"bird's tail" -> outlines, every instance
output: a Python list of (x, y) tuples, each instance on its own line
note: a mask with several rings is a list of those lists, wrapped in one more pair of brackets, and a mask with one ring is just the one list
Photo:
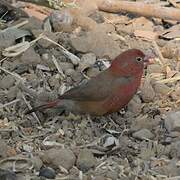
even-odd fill
[(51, 101), (53, 102), (49, 102), (46, 104), (38, 106), (26, 111), (25, 114), (29, 114), (33, 112), (40, 111), (47, 109), (52, 108), (57, 106), (59, 101)]

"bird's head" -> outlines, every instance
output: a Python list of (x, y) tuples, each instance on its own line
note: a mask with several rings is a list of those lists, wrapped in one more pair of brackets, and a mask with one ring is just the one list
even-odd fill
[(114, 73), (118, 75), (135, 76), (141, 74), (142, 74), (144, 67), (148, 64), (150, 57), (150, 56), (144, 54), (141, 50), (135, 49), (130, 49), (126, 51), (125, 51), (118, 56), (113, 60), (111, 65), (110, 68), (112, 71)]

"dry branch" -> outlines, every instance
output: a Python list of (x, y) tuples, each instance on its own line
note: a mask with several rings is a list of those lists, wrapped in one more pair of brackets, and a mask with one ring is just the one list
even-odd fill
[(99, 2), (98, 5), (99, 10), (105, 11), (107, 12), (118, 13), (121, 11), (125, 11), (133, 13), (144, 16), (151, 17), (155, 17), (164, 19), (168, 19), (180, 21), (180, 10), (176, 8), (166, 7), (158, 6), (154, 4), (148, 4), (140, 2), (119, 1), (112, 0), (103, 0)]

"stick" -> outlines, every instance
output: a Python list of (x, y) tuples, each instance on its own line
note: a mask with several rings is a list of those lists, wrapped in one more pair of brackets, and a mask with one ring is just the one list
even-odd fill
[(99, 10), (101, 10), (107, 12), (118, 13), (121, 11), (125, 11), (133, 13), (144, 16), (151, 17), (155, 17), (163, 19), (168, 19), (180, 21), (180, 10), (176, 8), (166, 7), (157, 6), (156, 4), (148, 4), (140, 2), (119, 1), (111, 0), (101, 0), (98, 5)]
[[(31, 105), (29, 104), (24, 95), (23, 93), (22, 96), (22, 97), (25, 103), (29, 109), (32, 109)], [(34, 111), (32, 114), (37, 121), (40, 126), (41, 126), (41, 123), (38, 117)]]
[(16, 99), (12, 101), (2, 105), (0, 105), (0, 109), (4, 108), (5, 107), (9, 106), (15, 103), (20, 101), (20, 99)]
[(60, 48), (61, 52), (64, 53), (65, 56), (69, 58), (74, 65), (77, 65), (80, 61), (79, 57), (76, 56), (70, 52), (62, 46), (54, 41), (48, 38), (47, 36), (43, 35), (42, 34), (42, 38), (56, 45)]
[(152, 41), (152, 43), (156, 51), (157, 52), (160, 59), (160, 63), (161, 65), (165, 65), (165, 60), (156, 42), (157, 41)]
[(63, 71), (59, 65), (57, 61), (57, 60), (53, 54), (52, 59), (52, 60), (60, 75), (64, 78), (65, 78), (65, 73), (64, 75)]
[(15, 73), (13, 73), (7, 70), (0, 66), (0, 70), (1, 70), (15, 77), (15, 78), (20, 80), (24, 82), (24, 79), (22, 77)]

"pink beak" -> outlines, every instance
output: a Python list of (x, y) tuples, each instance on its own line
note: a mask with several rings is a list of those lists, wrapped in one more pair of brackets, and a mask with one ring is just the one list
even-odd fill
[(154, 64), (155, 62), (154, 57), (155, 59), (155, 55), (153, 54), (149, 55), (146, 55), (144, 59), (144, 66), (146, 67), (151, 64)]

